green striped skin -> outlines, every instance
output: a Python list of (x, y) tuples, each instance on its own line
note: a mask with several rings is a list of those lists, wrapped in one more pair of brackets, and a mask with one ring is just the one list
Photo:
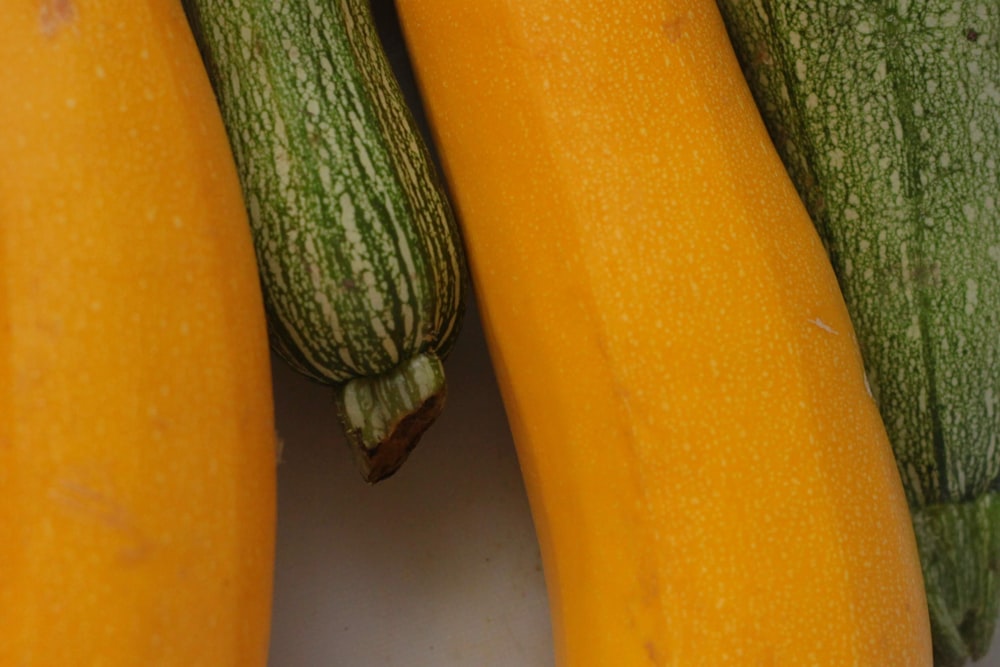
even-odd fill
[[(1000, 149), (1000, 3), (982, 0), (718, 0), (735, 48), (775, 143), (826, 244), (854, 321), (874, 396), (879, 403), (913, 513), (944, 505), (981, 502), (1000, 475), (1000, 219), (997, 208)], [(978, 532), (956, 524), (936, 531), (936, 535), (966, 535), (962, 553), (928, 533), (931, 522), (914, 522), (924, 559), (940, 664), (961, 664), (970, 654), (981, 655), (996, 622), (996, 603), (982, 606), (981, 591), (960, 591), (962, 585), (985, 585), (996, 591), (998, 516), (993, 511), (989, 528)], [(976, 512), (940, 511), (940, 521), (964, 522)], [(988, 562), (994, 570), (958, 574), (959, 570), (983, 567)], [(956, 567), (939, 568), (937, 552)], [(991, 614), (971, 624), (971, 615)], [(963, 600), (983, 608), (969, 609)]]
[[(352, 447), (361, 448), (362, 460), (380, 455), (379, 474), (362, 464), (362, 474), (372, 482), (394, 471), (414, 444), (366, 439), (364, 430), (344, 412), (343, 387), (356, 380), (395, 382), (394, 373), (430, 373), (429, 378), (412, 378), (411, 385), (425, 387), (444, 377), (440, 365), (455, 340), (463, 314), (465, 264), (458, 229), (433, 163), (379, 42), (367, 0), (185, 0), (185, 5), (220, 104), (238, 168), (251, 221), (273, 346), (290, 365), (311, 378), (337, 387), (338, 407)], [(407, 421), (406, 437), (413, 441), (424, 430), (413, 428), (414, 414), (396, 414), (395, 422)], [(442, 401), (410, 401), (435, 407), (416, 420), (426, 427), (432, 421)], [(395, 465), (385, 465), (389, 448), (400, 458)], [(428, 363), (407, 363), (419, 355)]]

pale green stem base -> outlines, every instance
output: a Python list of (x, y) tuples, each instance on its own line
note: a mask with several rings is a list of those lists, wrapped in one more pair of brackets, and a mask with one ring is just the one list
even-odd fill
[(391, 475), (399, 469), (426, 430), (441, 412), (446, 394), (446, 384), (442, 362), (435, 354), (428, 352), (405, 361), (391, 371), (381, 376), (355, 379), (337, 388), (336, 401), (339, 417), (361, 473), (367, 482), (375, 483)]
[(997, 623), (1000, 606), (1000, 496), (993, 491), (975, 500), (963, 503), (935, 505), (917, 510), (912, 514), (922, 564), (930, 611), (936, 667), (958, 667), (969, 661), (981, 658), (988, 652)]

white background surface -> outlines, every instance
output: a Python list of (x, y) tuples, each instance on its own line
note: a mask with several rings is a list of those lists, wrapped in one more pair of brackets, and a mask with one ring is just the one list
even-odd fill
[[(270, 667), (549, 667), (553, 664), (547, 603), (537, 545), (512, 442), (470, 293), (470, 311), (456, 347), (446, 364), (450, 395), (443, 415), (427, 433), (401, 472), (376, 486), (365, 485), (355, 470), (336, 421), (329, 390), (295, 374), (279, 360), (273, 360), (278, 429), (285, 444), (279, 470), (279, 518), (275, 600)], [(387, 40), (387, 50), (396, 64), (407, 96), (416, 99), (389, 0), (375, 0), (372, 4)], [(1000, 667), (1000, 647), (977, 667)]]

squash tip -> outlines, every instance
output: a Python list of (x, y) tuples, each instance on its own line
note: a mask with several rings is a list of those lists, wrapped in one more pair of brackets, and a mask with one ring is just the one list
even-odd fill
[(353, 379), (337, 388), (336, 400), (339, 417), (359, 469), (366, 482), (373, 484), (389, 477), (401, 467), (424, 433), (436, 419), (443, 409), (447, 391), (442, 362), (434, 353), (426, 352), (405, 361), (390, 372), (378, 376)]

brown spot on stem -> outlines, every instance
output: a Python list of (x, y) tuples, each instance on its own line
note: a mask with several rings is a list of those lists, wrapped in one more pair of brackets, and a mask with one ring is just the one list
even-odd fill
[(42, 34), (47, 37), (53, 37), (64, 27), (72, 23), (77, 17), (77, 12), (73, 0), (41, 0), (39, 11), (39, 27)]

